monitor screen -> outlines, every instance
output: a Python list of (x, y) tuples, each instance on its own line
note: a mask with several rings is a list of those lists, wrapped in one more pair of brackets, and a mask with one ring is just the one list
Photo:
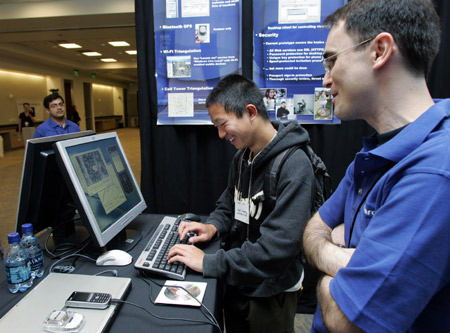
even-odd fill
[[(32, 223), (34, 228), (34, 232), (38, 233), (50, 227), (58, 232), (65, 233), (64, 228), (57, 229), (56, 227), (61, 226), (64, 222), (71, 222), (75, 215), (75, 208), (72, 198), (58, 167), (52, 145), (56, 142), (79, 137), (89, 136), (95, 134), (92, 130), (74, 133), (27, 140), (24, 157), (16, 223), (16, 231), (20, 232), (22, 223)], [(66, 227), (73, 230), (73, 224), (72, 227), (67, 223)]]
[(108, 133), (56, 142), (54, 148), (60, 169), (74, 200), (80, 215), (90, 232), (91, 237), (98, 246), (104, 246), (124, 231), (125, 227), (139, 215), (147, 207), (116, 133)]

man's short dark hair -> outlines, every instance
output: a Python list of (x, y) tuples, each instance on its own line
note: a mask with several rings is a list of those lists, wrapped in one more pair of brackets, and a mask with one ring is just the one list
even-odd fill
[(64, 104), (64, 100), (63, 97), (58, 94), (50, 94), (44, 98), (43, 104), (46, 109), (49, 109), (49, 106), (51, 102), (59, 98), (60, 99), (61, 99)]
[(27, 102), (26, 102), (22, 104), (24, 105), (22, 106), (28, 105), (29, 106), (31, 105)]
[[(378, 33), (387, 32), (393, 36), (411, 72), (427, 76), (433, 61), (439, 49), (440, 39), (440, 23), (433, 2), (429, 0), (352, 0), (325, 19), (324, 25), (333, 25), (341, 20), (345, 21), (346, 31), (360, 42), (375, 37)], [(367, 44), (360, 47), (361, 48), (367, 47)]]
[(216, 104), (222, 106), (227, 113), (234, 113), (238, 118), (242, 118), (243, 115), (248, 104), (253, 104), (256, 108), (263, 119), (269, 119), (269, 116), (264, 104), (261, 92), (258, 86), (252, 81), (238, 74), (230, 74), (219, 81), (206, 99), (206, 106), (208, 109), (211, 105)]

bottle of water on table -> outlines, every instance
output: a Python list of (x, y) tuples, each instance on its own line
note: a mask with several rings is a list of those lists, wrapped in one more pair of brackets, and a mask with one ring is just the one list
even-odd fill
[(30, 222), (22, 225), (22, 238), (20, 242), (23, 247), (27, 250), (30, 256), (31, 266), (31, 275), (33, 279), (37, 277), (41, 277), (44, 271), (42, 247), (39, 241), (33, 234), (33, 226)]
[(4, 260), (6, 271), (8, 288), (11, 293), (24, 292), (32, 285), (33, 281), (31, 277), (31, 268), (30, 257), (27, 251), (21, 246), (19, 233), (15, 232), (8, 235), (8, 242), (10, 245), (8, 249)]

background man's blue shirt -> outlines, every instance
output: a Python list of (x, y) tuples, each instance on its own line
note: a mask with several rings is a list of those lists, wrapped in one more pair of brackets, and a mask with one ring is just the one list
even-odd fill
[(81, 132), (79, 126), (75, 123), (67, 119), (65, 121), (65, 126), (64, 128), (60, 125), (55, 122), (50, 118), (45, 121), (40, 125), (37, 128), (33, 137), (36, 138), (52, 136), (77, 132)]

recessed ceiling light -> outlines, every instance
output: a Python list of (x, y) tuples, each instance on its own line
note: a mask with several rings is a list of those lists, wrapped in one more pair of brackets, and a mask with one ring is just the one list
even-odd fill
[(82, 48), (83, 47), (75, 43), (60, 43), (62, 44), (57, 44), (61, 47), (68, 49)]
[(119, 47), (130, 46), (130, 44), (124, 41), (110, 41), (112, 42), (107, 42), (111, 45), (115, 47)]
[(107, 62), (117, 62), (117, 60), (112, 58), (103, 58), (99, 60), (102, 60), (100, 61)]
[(132, 55), (136, 55), (137, 54), (137, 50), (128, 50), (124, 52), (128, 53), (126, 54)]
[(83, 55), (90, 56), (90, 57), (95, 56), (101, 56), (102, 54), (98, 52), (83, 52)]

